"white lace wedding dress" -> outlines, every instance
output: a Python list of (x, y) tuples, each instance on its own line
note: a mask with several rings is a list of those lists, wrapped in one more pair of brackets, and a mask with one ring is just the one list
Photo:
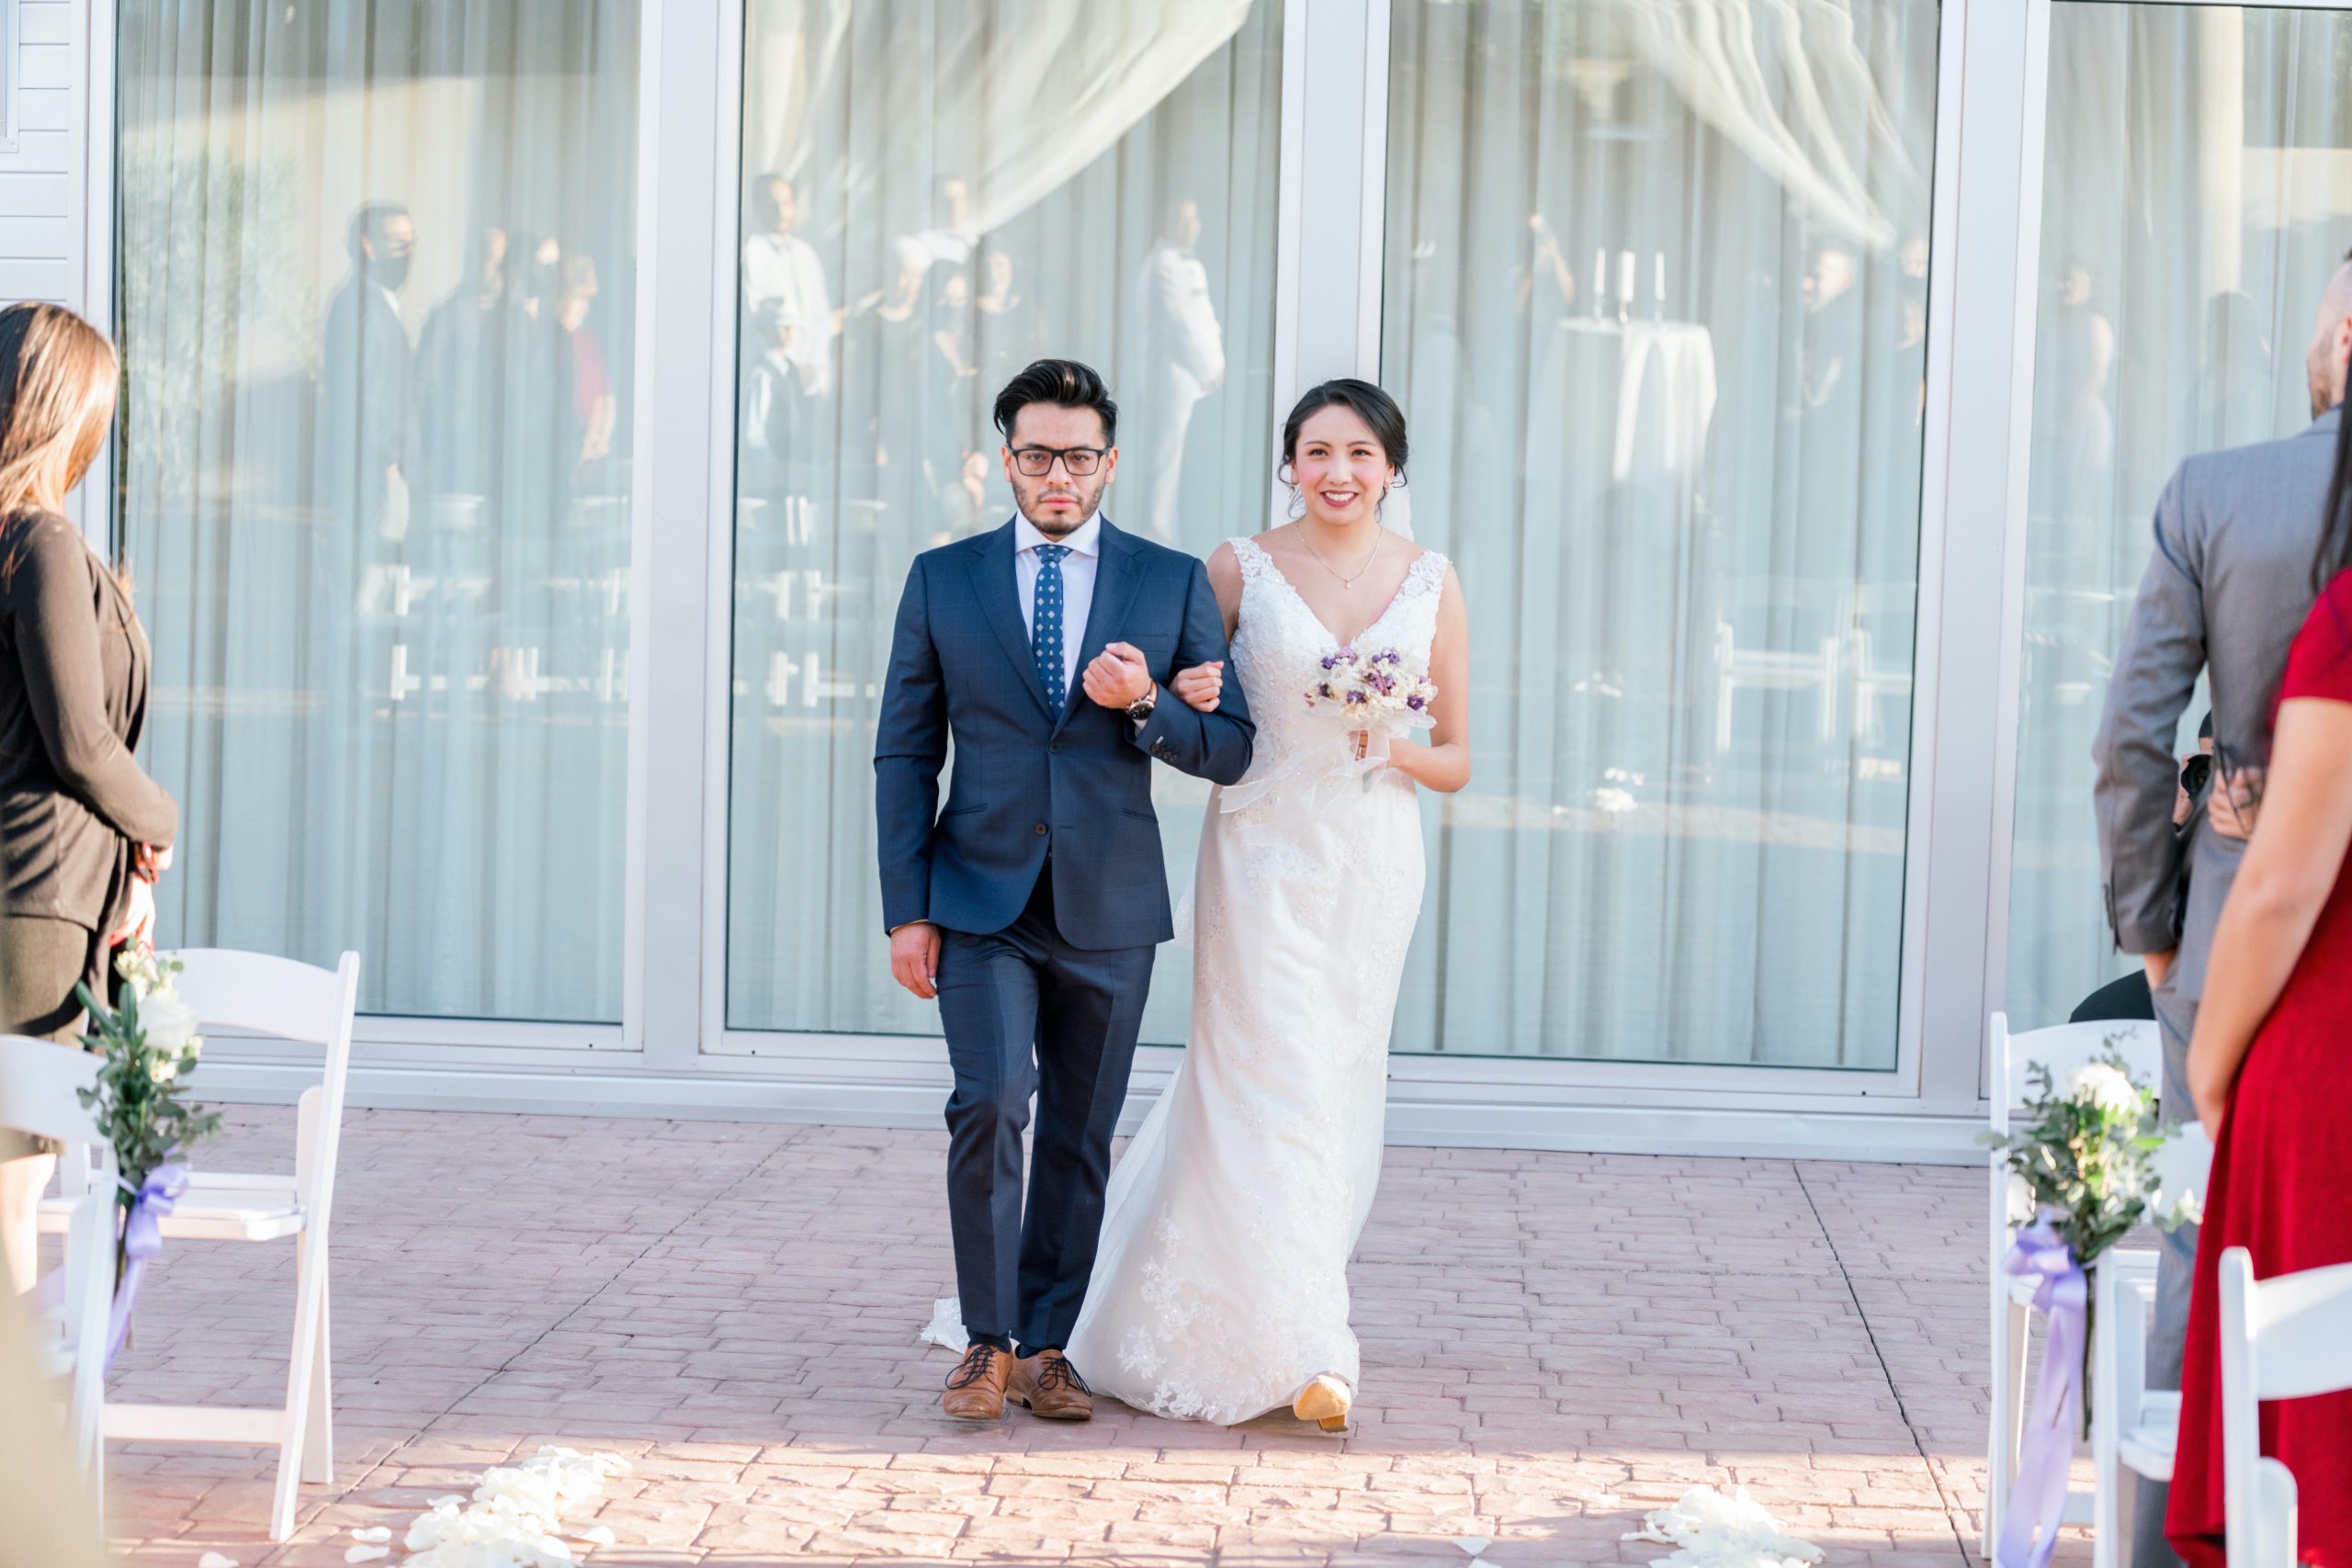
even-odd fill
[[(1241, 783), (1217, 793), (1203, 831), (1193, 898), (1195, 964), (1190, 1035), (1181, 1067), (1111, 1176), (1098, 1260), (1068, 1355), (1094, 1389), (1163, 1416), (1233, 1424), (1290, 1404), (1304, 1383), (1326, 1372), (1356, 1386), (1361, 1357), (1350, 1323), (1346, 1267), (1373, 1201), (1383, 1153), (1387, 1045), (1401, 973), (1422, 899), (1426, 868), (1416, 786), (1404, 775), (1355, 761), (1337, 717), (1304, 700), (1338, 643), (1259, 546), (1235, 539), (1245, 588), (1229, 660), (1257, 727), (1253, 764)], [(1395, 598), (1355, 642), (1360, 652), (1396, 649), (1410, 669), (1427, 671), (1446, 562), (1427, 552), (1414, 561)]]

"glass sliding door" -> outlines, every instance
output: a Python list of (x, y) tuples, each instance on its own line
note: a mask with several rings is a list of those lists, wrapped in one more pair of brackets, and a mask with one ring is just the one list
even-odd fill
[(368, 1011), (518, 1020), (618, 1021), (623, 964), (639, 41), (638, 0), (523, 6), (492, 0), (413, 0), (296, 7), (268, 0), (121, 6), (119, 40), (119, 327), (126, 363), (118, 535), (156, 652), (151, 764), (184, 810), (178, 863), (160, 889), (167, 942), (260, 949), (328, 964), (346, 946), (364, 953), (362, 1004)]
[(1939, 15), (1934, 0), (1827, 0), (1800, 8), (1713, 0), (1395, 0), (1392, 12), (1382, 377), (1413, 422), (1416, 528), (1456, 563), (1472, 613), (1476, 782), (1463, 796), (1429, 806), (1433, 875), (1397, 1021), (1397, 1050), (1885, 1070), (1895, 1066), (1910, 759)]
[[(733, 1029), (935, 1033), (936, 1013), (890, 983), (881, 937), (873, 824), (873, 728), (898, 595), (915, 553), (1012, 518), (989, 405), (1012, 373), (1040, 355), (1080, 358), (1102, 370), (1119, 404), (1123, 461), (1103, 509), (1115, 525), (1198, 554), (1263, 525), (1270, 490), (1282, 14), (1277, 0), (1129, 8), (1064, 0), (878, 0), (828, 11), (783, 0), (748, 0), (745, 20), (727, 907), (726, 1023)], [(1206, 787), (1161, 769), (1156, 784), (1172, 877), (1187, 885)], [(1185, 954), (1162, 953), (1144, 1038), (1181, 1042), (1190, 989)]]
[[(2320, 10), (2061, 2), (2052, 7), (2026, 542), (2026, 593), (2006, 1001), (2020, 1028), (2062, 1021), (2086, 994), (2138, 964), (2116, 951), (2106, 918), (2093, 818), (2091, 747), (2127, 621), (2153, 548), (2152, 514), (2166, 479), (2188, 455), (2292, 434), (2313, 418), (2304, 359), (2321, 292), (2352, 244), (2352, 16)], [(2201, 693), (2184, 716), (2177, 750), (2191, 752), (2206, 706)]]

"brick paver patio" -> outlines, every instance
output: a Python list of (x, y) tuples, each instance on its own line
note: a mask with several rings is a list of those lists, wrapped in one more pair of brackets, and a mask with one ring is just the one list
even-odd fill
[[(1458, 1537), (1487, 1537), (1493, 1564), (1646, 1563), (1666, 1549), (1621, 1539), (1690, 1483), (1743, 1484), (1838, 1565), (1958, 1568), (1975, 1560), (1984, 1414), (1980, 1176), (1969, 1170), (1776, 1161), (1395, 1149), (1352, 1274), (1365, 1368), (1358, 1429), (1341, 1440), (1272, 1417), (1235, 1430), (1165, 1422), (1110, 1405), (1090, 1426), (1047, 1426), (1015, 1411), (1002, 1427), (974, 1431), (944, 1420), (934, 1402), (951, 1357), (916, 1342), (932, 1300), (951, 1287), (939, 1134), (767, 1125), (355, 1111), (347, 1121), (334, 1225), (337, 1483), (305, 1488), (298, 1538), (275, 1549), (262, 1539), (272, 1461), (255, 1451), (114, 1445), (112, 1506), (126, 1562), (192, 1566), (209, 1550), (243, 1563), (342, 1563), (354, 1525), (393, 1527), (481, 1469), (551, 1441), (636, 1458), (600, 1517), (617, 1536), (591, 1563), (928, 1562), (1278, 1564), (1466, 1562)], [(270, 1400), (280, 1392), (291, 1312), (291, 1248), (175, 1243), (154, 1272), (116, 1390), (133, 1398)], [(204, 1162), (220, 1168), (290, 1160), (291, 1111), (241, 1108)]]

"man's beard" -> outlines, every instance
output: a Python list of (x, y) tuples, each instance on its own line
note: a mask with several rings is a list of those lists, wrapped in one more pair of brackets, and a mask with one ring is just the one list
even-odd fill
[(1064, 537), (1075, 532), (1098, 513), (1102, 491), (1101, 486), (1091, 491), (1074, 488), (1071, 492), (1076, 503), (1069, 512), (1059, 513), (1045, 511), (1041, 503), (1045, 493), (1042, 490), (1032, 494), (1015, 493), (1022, 513), (1039, 532), (1051, 540)]

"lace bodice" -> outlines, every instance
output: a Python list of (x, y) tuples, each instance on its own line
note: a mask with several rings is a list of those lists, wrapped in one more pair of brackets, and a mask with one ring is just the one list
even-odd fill
[[(1264, 549), (1250, 537), (1230, 539), (1244, 583), (1236, 633), (1231, 641), (1231, 662), (1249, 699), (1255, 733), (1253, 762), (1236, 792), (1248, 795), (1283, 776), (1300, 755), (1327, 743), (1342, 726), (1331, 712), (1309, 707), (1305, 696), (1321, 672), (1320, 660), (1341, 647)], [(1445, 557), (1426, 549), (1413, 561), (1389, 604), (1354, 641), (1359, 652), (1395, 649), (1411, 670), (1428, 671), (1447, 563)]]

